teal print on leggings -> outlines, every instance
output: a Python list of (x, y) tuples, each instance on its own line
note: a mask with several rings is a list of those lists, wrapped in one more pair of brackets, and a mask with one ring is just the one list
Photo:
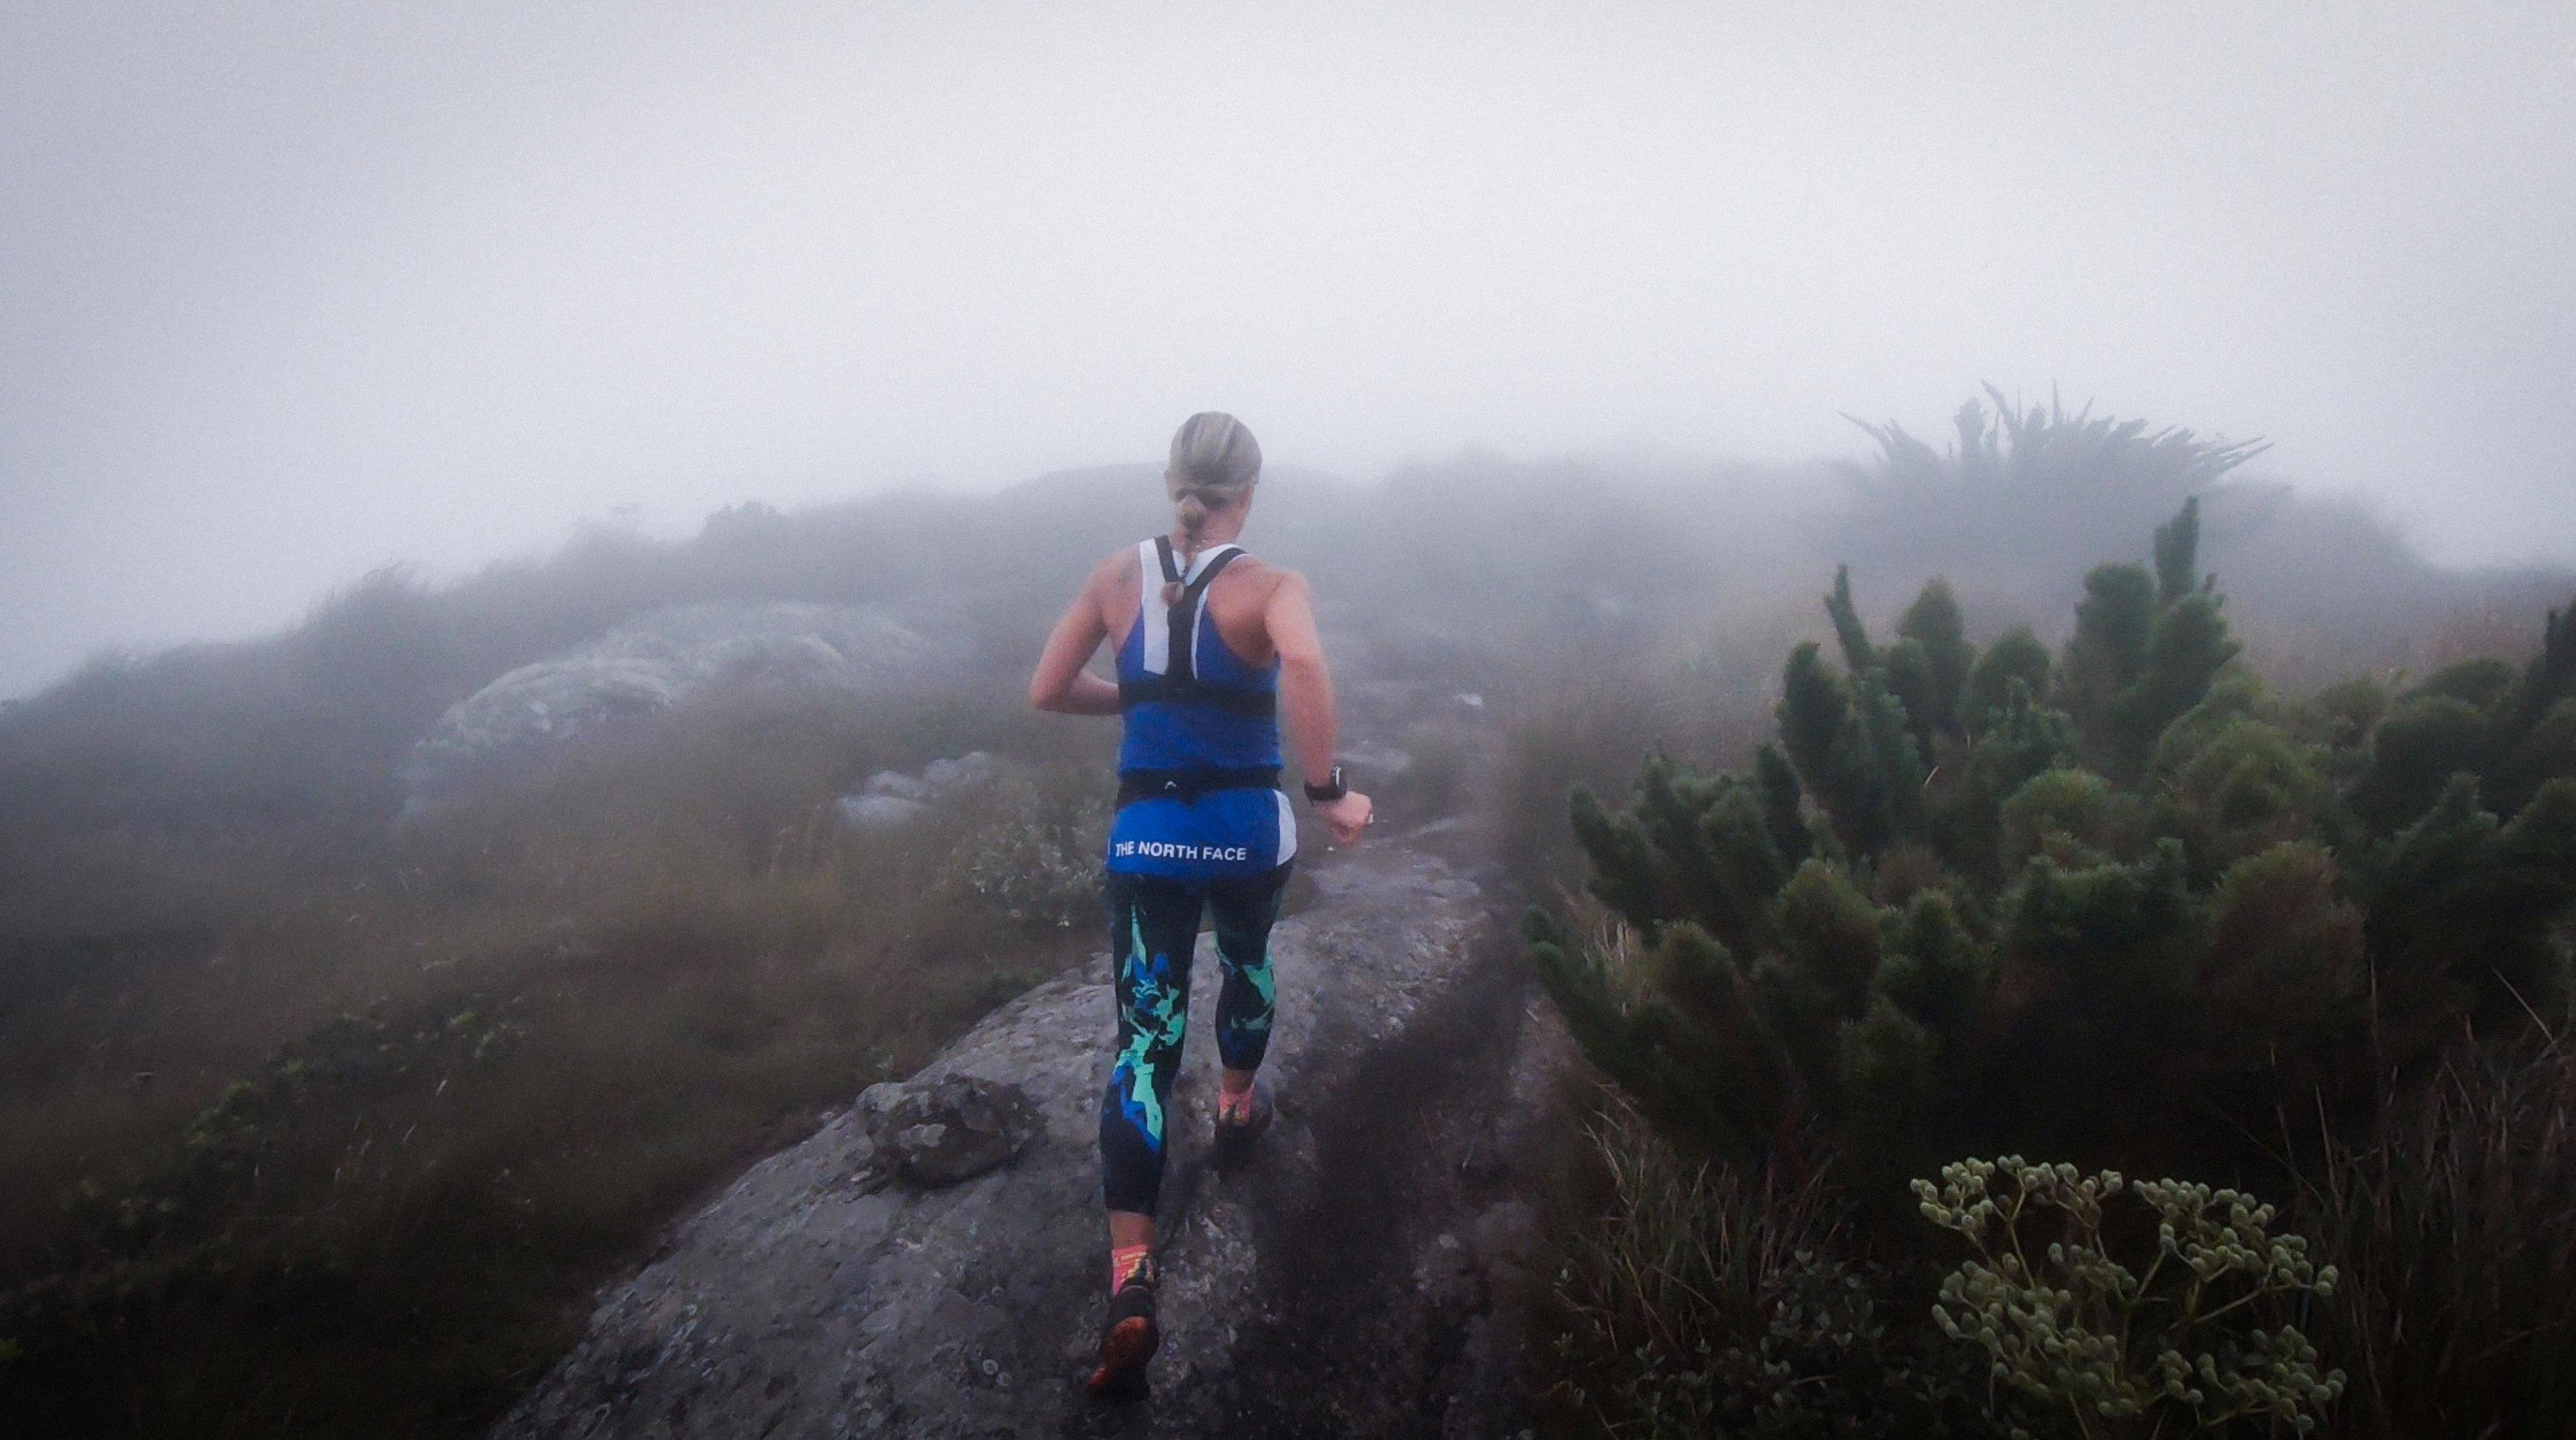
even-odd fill
[(1266, 916), (1259, 935), (1218, 929), (1218, 955), (1224, 975), (1218, 1010), (1218, 1042), (1221, 1061), (1228, 1069), (1245, 1070), (1257, 1068), (1265, 1051), (1275, 1012), (1275, 980), (1266, 945)]
[(1165, 1158), (1170, 1098), (1186, 1038), (1191, 963), (1203, 912), (1212, 918), (1223, 981), (1216, 1006), (1219, 1060), (1228, 1068), (1250, 1071), (1263, 1061), (1273, 1024), (1275, 986), (1267, 942), (1290, 867), (1283, 865), (1261, 876), (1194, 881), (1113, 872), (1108, 878), (1118, 1028), (1117, 1045), (1099, 1115), (1105, 1189), (1109, 1209), (1153, 1214)]
[(1187, 983), (1174, 984), (1172, 956), (1150, 951), (1142, 932), (1141, 915), (1131, 916), (1131, 943), (1126, 965), (1127, 1010), (1135, 1022), (1115, 1068), (1113, 1086), (1123, 1091), (1122, 1103), (1129, 1121), (1158, 1153), (1166, 1137), (1162, 1098), (1171, 1086), (1164, 1066), (1177, 1062), (1187, 1023)]

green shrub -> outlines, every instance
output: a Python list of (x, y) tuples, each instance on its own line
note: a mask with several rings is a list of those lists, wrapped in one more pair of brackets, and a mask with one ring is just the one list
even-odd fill
[(2235, 862), (2275, 844), (2311, 836), (2339, 837), (2346, 828), (2332, 796), (2321, 753), (2262, 720), (2242, 718), (2218, 723), (2198, 746), (2181, 747), (2159, 797), (2167, 810), (2163, 828), (2183, 839), (2201, 878), (2211, 878)]
[(1968, 684), (1964, 718), (1972, 731), (1982, 731), (1995, 713), (2012, 703), (2012, 687), (2017, 684), (2030, 697), (2048, 694), (2052, 685), (2053, 663), (2046, 648), (2026, 626), (2017, 626), (2005, 632), (1975, 658)]
[(2092, 772), (2073, 768), (2055, 768), (2033, 777), (2004, 801), (2001, 810), (2003, 836), (2001, 858), (2006, 870), (2018, 870), (2034, 857), (2045, 855), (2062, 865), (2092, 865), (2135, 856), (2144, 821), (2135, 799)]
[(2373, 765), (2368, 778), (2353, 797), (2356, 810), (2377, 829), (2393, 829), (2430, 807), (2452, 774), (2475, 771), (2481, 757), (2489, 721), (2487, 714), (2465, 700), (2448, 694), (2419, 695), (2402, 702), (2379, 722), (2373, 733)]
[[(2450, 693), (2409, 698), (2363, 736), (2351, 728), (2376, 709), (2366, 693), (2335, 693), (2322, 709), (2278, 702), (2238, 669), (2219, 598), (2196, 569), (2197, 511), (2190, 507), (2155, 535), (2155, 566), (2106, 565), (2092, 571), (2064, 657), (2051, 667), (2023, 634), (1972, 655), (1945, 590), (1927, 586), (1894, 646), (1872, 640), (1845, 570), (1826, 599), (1843, 668), (1810, 643), (1789, 652), (1777, 709), (1780, 743), (1741, 772), (1708, 774), (1650, 756), (1621, 808), (1576, 790), (1572, 829), (1591, 863), (1591, 891), (1651, 948), (1685, 922), (1711, 951), (1610, 982), (1601, 972), (1620, 942), (1578, 944), (1544, 921), (1531, 927), (1533, 957), (1584, 1048), (1654, 1116), (1753, 1163), (1769, 1138), (1820, 1121), (1860, 1156), (1856, 1176), (1981, 1146), (2144, 1147), (2167, 1162), (2261, 1163), (2260, 1146), (2229, 1140), (2279, 1128), (2281, 1115), (2369, 1104), (2377, 1075), (2430, 1058), (2463, 1024), (2502, 1025), (2565, 1013), (2570, 965), (2564, 922), (2576, 905), (2576, 755), (2555, 771), (2563, 692), (2576, 687), (2576, 611), (2550, 618), (2541, 654), (2519, 672), (2472, 666), (2436, 678)], [(2531, 778), (2519, 805), (2488, 808)]]
[(2201, 1052), (2217, 1077), (2250, 1078), (2262, 1094), (2299, 1094), (2323, 1083), (2334, 1060), (2361, 1052), (2371, 981), (2362, 912), (2341, 893), (2340, 873), (2328, 851), (2310, 841), (2286, 841), (2239, 861), (2227, 870), (2213, 897), (2209, 944), (2194, 983), (2200, 996), (2205, 1034)]

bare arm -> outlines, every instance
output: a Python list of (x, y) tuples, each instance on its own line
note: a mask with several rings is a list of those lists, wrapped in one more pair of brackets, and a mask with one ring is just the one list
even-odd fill
[[(1313, 615), (1310, 593), (1303, 576), (1290, 571), (1273, 592), (1264, 615), (1266, 629), (1280, 660), (1279, 700), (1296, 766), (1307, 784), (1321, 785), (1330, 781), (1337, 736), (1334, 691)], [(1353, 845), (1369, 822), (1372, 808), (1368, 797), (1355, 791), (1318, 808), (1337, 844)]]
[(1279, 699), (1296, 768), (1308, 784), (1322, 784), (1329, 780), (1337, 736), (1334, 692), (1312, 612), (1310, 593), (1302, 575), (1291, 572), (1275, 587), (1265, 612), (1265, 627), (1280, 660)]
[(1115, 715), (1120, 711), (1118, 687), (1086, 672), (1084, 668), (1107, 634), (1097, 596), (1100, 577), (1097, 572), (1050, 632), (1030, 684), (1030, 704), (1037, 710), (1076, 715)]

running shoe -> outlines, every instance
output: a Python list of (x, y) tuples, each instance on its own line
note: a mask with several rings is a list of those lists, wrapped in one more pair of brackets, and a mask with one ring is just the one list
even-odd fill
[(1273, 1116), (1273, 1106), (1267, 1085), (1257, 1078), (1248, 1094), (1248, 1104), (1230, 1116), (1220, 1097), (1215, 1119), (1211, 1161), (1219, 1169), (1233, 1168), (1248, 1161), (1259, 1137), (1268, 1128)]
[(1142, 1398), (1147, 1392), (1146, 1366), (1160, 1343), (1155, 1316), (1155, 1265), (1149, 1258), (1111, 1297), (1098, 1363), (1087, 1381), (1087, 1390), (1094, 1399), (1123, 1400)]

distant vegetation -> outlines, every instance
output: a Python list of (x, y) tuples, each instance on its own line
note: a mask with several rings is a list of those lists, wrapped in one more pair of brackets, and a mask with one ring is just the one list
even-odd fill
[[(1846, 572), (1823, 602), (1840, 665), (1813, 641), (1790, 650), (1776, 702), (1777, 736), (1734, 773), (1646, 758), (1624, 806), (1575, 790), (1570, 819), (1589, 868), (1590, 907), (1532, 912), (1532, 955), (1576, 1038), (1643, 1120), (1605, 1133), (1611, 1224), (1571, 1241), (1560, 1316), (1575, 1413), (1633, 1433), (1916, 1434), (1935, 1424), (2095, 1436), (2306, 1427), (2323, 1417), (2343, 1435), (2565, 1434), (2576, 1400), (2561, 1360), (2576, 1339), (2576, 1151), (2567, 1146), (2569, 919), (2576, 910), (2576, 606), (2547, 616), (2520, 662), (2470, 657), (2393, 688), (2368, 678), (2283, 696), (2242, 665), (2223, 602), (2199, 563), (2201, 508), (2189, 497), (2154, 534), (2153, 563), (2094, 567), (2061, 651), (2016, 628), (1978, 646), (1948, 585), (1931, 581), (1884, 638), (1862, 622)], [(2126, 1181), (2103, 1170), (2217, 1180), (2264, 1196)], [(2228, 454), (2168, 441), (2171, 463), (2209, 478)], [(1962, 1381), (1991, 1365), (2003, 1389), (1964, 1411)], [(2120, 450), (2119, 432), (2080, 426), (2075, 454)], [(1686, 1277), (1637, 1288), (1661, 1254)], [(1747, 1243), (1795, 1262), (1748, 1269)], [(1674, 1155), (1638, 1170), (1627, 1149)]]
[(2089, 565), (2100, 556), (2121, 549), (2191, 500), (2212, 497), (2230, 474), (2268, 449), (2263, 442), (2204, 437), (2180, 426), (2151, 429), (2147, 421), (2067, 412), (2053, 396), (2047, 405), (2017, 403), (1989, 385), (1988, 403), (1971, 398), (1953, 416), (1951, 443), (1939, 451), (1895, 422), (1861, 425), (1881, 448), (1875, 463), (1845, 467), (1855, 502), (1839, 519), (1837, 554), (1875, 574), (1903, 576), (1925, 568), (1951, 570), (1983, 556), (1989, 581), (2019, 589)]
[[(692, 1197), (1093, 942), (1083, 911), (1110, 733), (1030, 719), (1018, 695), (1040, 634), (1090, 563), (1164, 521), (1152, 467), (1056, 475), (995, 497), (891, 496), (790, 514), (746, 504), (670, 545), (607, 532), (443, 586), (380, 572), (268, 639), (100, 659), (41, 695), (0, 707), (0, 1334), (0, 1411), (31, 1434), (467, 1434), (567, 1342), (586, 1294)], [(1576, 852), (1561, 795), (1577, 781), (1606, 791), (1656, 744), (1707, 766), (1745, 764), (1768, 727), (1780, 654), (1826, 634), (1807, 595), (1841, 558), (1867, 586), (1951, 574), (1968, 644), (2027, 620), (2046, 656), (2078, 573), (2036, 587), (2015, 528), (1926, 529), (1985, 465), (2063, 510), (2048, 532), (2090, 559), (2134, 543), (2133, 510), (2208, 479), (2206, 548), (2229, 577), (2254, 659), (2326, 655), (2415, 669), (2528, 643), (2547, 591), (2534, 579), (2436, 573), (2369, 517), (2209, 474), (2157, 470), (2195, 449), (2112, 426), (2084, 454), (2143, 444), (2139, 489), (2071, 486), (2033, 458), (2066, 448), (2022, 411), (1954, 458), (1883, 435), (1885, 464), (1857, 471), (1455, 458), (1360, 487), (1284, 470), (1265, 482), (1248, 541), (1311, 574), (1351, 704), (1470, 693), (1516, 738), (1490, 804), (1507, 866), (1544, 888)], [(438, 717), (498, 677), (664, 606), (726, 600), (889, 604), (935, 617), (956, 685), (922, 702), (872, 704), (751, 688), (636, 719), (461, 802), (405, 817), (401, 762)], [(866, 775), (980, 747), (1009, 755), (1014, 779), (899, 847), (830, 824), (829, 803)], [(1415, 814), (1465, 793), (1434, 742), (1380, 799)], [(2409, 698), (2378, 731), (2452, 744), (2461, 714)], [(2378, 1148), (2352, 1144), (2333, 1173), (2356, 1189), (2391, 1183)], [(2485, 1105), (2489, 1071), (2454, 1060), (2449, 1105)], [(2472, 669), (2439, 692), (2484, 715), (2497, 700)], [(2247, 618), (2304, 616), (2276, 647)], [(2542, 1114), (2542, 1092), (2517, 1069), (2512, 1104)], [(1891, 645), (1884, 689), (1921, 678)]]
[[(2202, 508), (2204, 562), (2240, 606), (2239, 635), (2269, 675), (2288, 683), (2322, 684), (2363, 669), (2417, 668), (2516, 643), (2530, 616), (2564, 596), (2564, 572), (2455, 573), (2430, 564), (2360, 500), (2306, 496), (2248, 473), (2269, 446), (2062, 407), (2019, 402), (1990, 387), (1955, 413), (1947, 443), (1939, 449), (1894, 422), (1861, 425), (1880, 446), (1872, 461), (1842, 467), (1852, 502), (1826, 522), (1821, 560), (1848, 564), (1888, 594), (1905, 594), (1937, 574), (1995, 630), (2026, 623), (2049, 635), (2075, 597), (2070, 586), (2103, 556), (2122, 554), (2191, 499)], [(2362, 613), (2381, 617), (2378, 626), (2355, 623)]]
[[(488, 1417), (577, 1334), (583, 1294), (711, 1181), (802, 1134), (871, 1081), (903, 1075), (989, 1007), (1086, 951), (1103, 807), (1086, 782), (1103, 759), (991, 714), (819, 712), (785, 700), (696, 706), (569, 760), (527, 787), (439, 810), (349, 862), (258, 860), (155, 897), (161, 923), (208, 927), (14, 940), (8, 952), (7, 1172), (0, 1329), (16, 1356), (0, 1375), (14, 1434), (459, 1434)], [(926, 750), (1007, 740), (1023, 759), (1015, 779), (892, 833), (847, 834), (830, 819), (829, 800), (877, 765), (917, 765)]]

